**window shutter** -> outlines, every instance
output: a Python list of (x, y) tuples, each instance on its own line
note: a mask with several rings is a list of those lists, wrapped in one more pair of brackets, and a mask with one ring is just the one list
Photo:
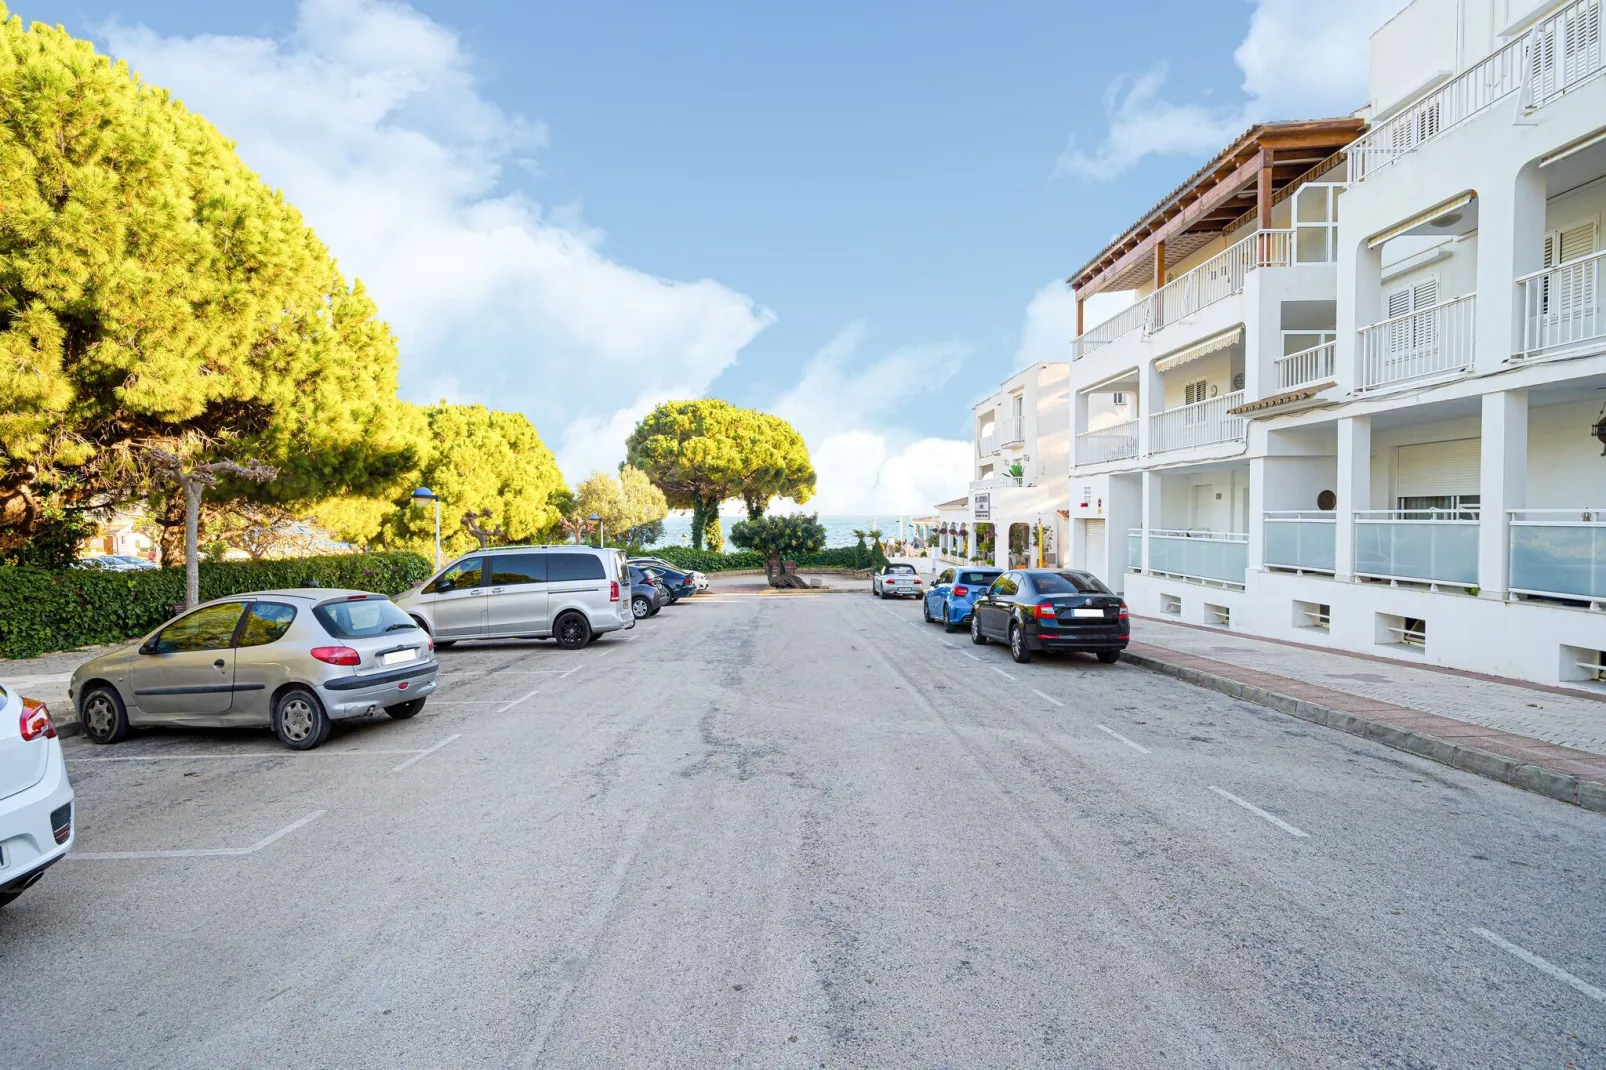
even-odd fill
[(1553, 262), (1547, 260), (1546, 266), (1569, 262), (1587, 256), (1595, 251), (1595, 222), (1591, 220), (1560, 231), (1554, 243), (1547, 236), (1547, 253), (1552, 243), (1559, 248), (1559, 258)]
[(1387, 318), (1391, 319), (1405, 314), (1411, 310), (1411, 288), (1403, 288), (1387, 295)]
[(1480, 494), (1480, 439), (1464, 439), (1396, 447), (1396, 498)]
[(1437, 279), (1433, 278), (1417, 284), (1411, 290), (1411, 302), (1413, 310), (1421, 310), (1432, 306), (1438, 303)]

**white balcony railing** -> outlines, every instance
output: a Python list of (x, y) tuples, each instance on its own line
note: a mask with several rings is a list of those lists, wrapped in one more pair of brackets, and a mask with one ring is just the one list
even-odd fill
[(1606, 340), (1606, 307), (1603, 303), (1601, 284), (1606, 273), (1606, 249), (1520, 278), (1516, 281), (1522, 289), (1524, 314), (1522, 355), (1527, 358), (1561, 353)]
[(1015, 417), (1005, 423), (1001, 434), (1001, 445), (1005, 446), (1023, 443), (1025, 439), (1024, 432), (1024, 417)]
[(1331, 573), (1335, 571), (1337, 518), (1334, 512), (1285, 512), (1264, 513), (1264, 563), (1269, 566), (1307, 571)]
[(1606, 509), (1574, 509), (1566, 510), (1523, 510), (1510, 513), (1509, 588), (1515, 592), (1590, 601), (1606, 601)]
[(1034, 484), (1024, 484), (1023, 477), (1011, 475), (1006, 473), (987, 477), (982, 479), (972, 481), (969, 486), (971, 491), (1017, 488), (1026, 485), (1036, 486)]
[(1279, 390), (1291, 390), (1331, 380), (1335, 373), (1336, 342), (1328, 342), (1289, 355), (1275, 361)]
[(1135, 419), (1104, 428), (1081, 433), (1076, 436), (1074, 463), (1078, 465), (1088, 465), (1123, 459), (1134, 458), (1138, 455), (1139, 422)]
[(1248, 535), (1243, 533), (1224, 533), (1189, 530), (1151, 530), (1149, 534), (1150, 554), (1149, 571), (1202, 582), (1243, 587), (1248, 557)]
[(1411, 510), (1359, 511), (1355, 515), (1356, 575), (1370, 578), (1448, 584), (1471, 587), (1478, 584), (1478, 512), (1475, 507), (1456, 510)]
[(985, 456), (998, 452), (998, 445), (995, 435), (991, 434), (984, 434), (980, 439), (979, 452), (981, 456)]
[(1142, 572), (1142, 529), (1129, 529), (1127, 533), (1127, 566), (1129, 572)]
[(1541, 107), (1604, 70), (1601, 38), (1602, 0), (1576, 0), (1532, 27), (1527, 33), (1494, 52), (1453, 79), (1426, 94), (1352, 143), (1346, 150), (1351, 181), (1359, 181), (1464, 122), (1520, 89), (1522, 106), (1530, 110)]
[(1227, 410), (1244, 403), (1244, 391), (1236, 391), (1219, 397), (1153, 414), (1150, 418), (1150, 451), (1156, 453), (1245, 439), (1247, 422), (1243, 417), (1229, 415)]
[(1474, 360), (1475, 295), (1470, 294), (1364, 327), (1358, 333), (1358, 390), (1371, 390), (1400, 383), (1453, 374), (1471, 368)]
[(1293, 232), (1289, 230), (1264, 230), (1253, 233), (1080, 336), (1074, 342), (1074, 358), (1079, 358), (1139, 328), (1151, 333), (1241, 291), (1248, 272), (1254, 268), (1287, 266), (1293, 262)]

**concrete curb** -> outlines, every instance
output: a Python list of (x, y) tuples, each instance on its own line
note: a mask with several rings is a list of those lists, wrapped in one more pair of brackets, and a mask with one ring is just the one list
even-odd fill
[(1458, 769), (1597, 812), (1606, 813), (1606, 785), (1449, 741), (1426, 733), (1406, 729), (1246, 683), (1129, 651), (1122, 651), (1122, 661), (1236, 698), (1252, 702), (1309, 722), (1323, 725)]

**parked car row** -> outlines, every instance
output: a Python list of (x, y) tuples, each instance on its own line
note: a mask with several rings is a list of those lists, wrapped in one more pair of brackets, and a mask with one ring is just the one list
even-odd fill
[(923, 596), (923, 617), (929, 623), (941, 622), (949, 633), (968, 626), (973, 643), (982, 646), (994, 641), (1006, 643), (1015, 662), (1028, 663), (1035, 652), (1089, 652), (1105, 663), (1115, 663), (1130, 641), (1130, 620), (1128, 606), (1091, 573), (1066, 569), (1002, 569), (964, 567), (940, 572)]
[(154, 570), (159, 567), (156, 563), (133, 555), (106, 554), (97, 556), (81, 558), (73, 562), (73, 568), (108, 571), (135, 571)]

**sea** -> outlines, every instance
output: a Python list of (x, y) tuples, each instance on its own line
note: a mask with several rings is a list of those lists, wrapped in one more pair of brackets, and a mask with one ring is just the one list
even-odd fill
[[(818, 521), (826, 529), (826, 547), (846, 547), (855, 545), (857, 541), (854, 531), (879, 528), (885, 541), (898, 538), (900, 521), (905, 539), (913, 537), (912, 517), (887, 514), (879, 516), (819, 516)], [(664, 520), (664, 536), (661, 545), (690, 546), (691, 516), (689, 512), (672, 511)], [(745, 513), (721, 516), (722, 528), (727, 535), (732, 525), (745, 517)]]

